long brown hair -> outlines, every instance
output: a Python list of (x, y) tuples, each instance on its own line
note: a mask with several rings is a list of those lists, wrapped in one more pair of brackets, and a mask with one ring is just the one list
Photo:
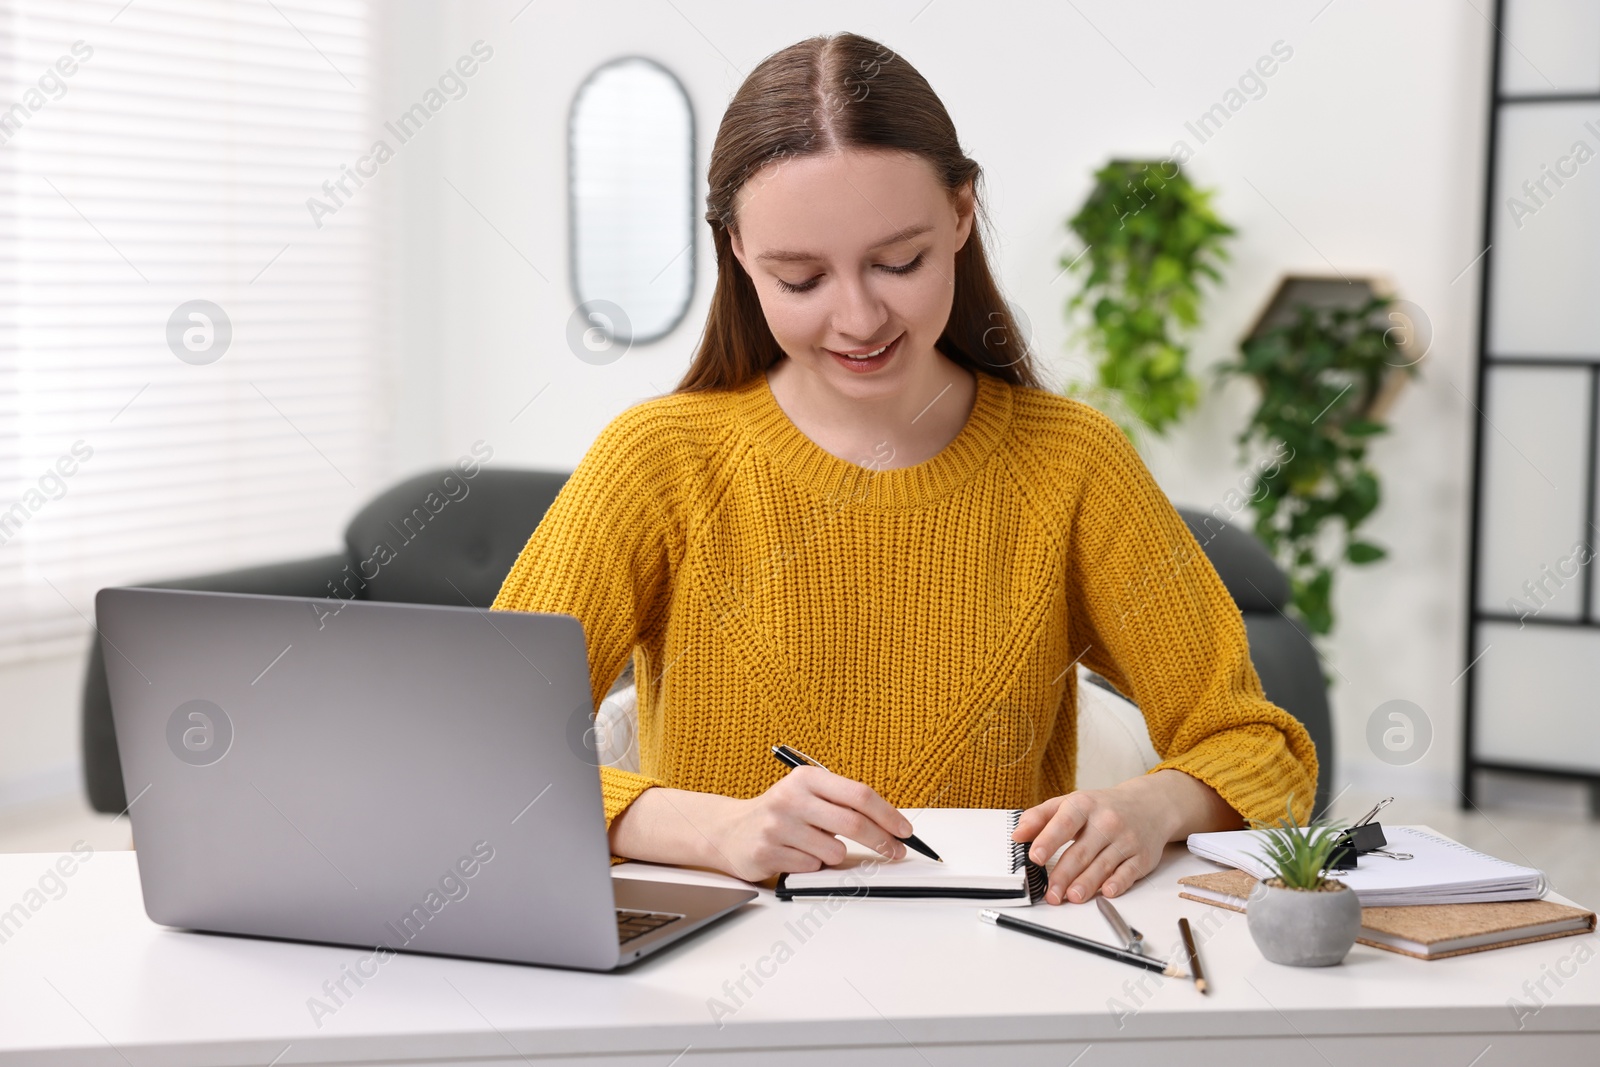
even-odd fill
[(980, 193), (981, 167), (963, 152), (948, 112), (923, 77), (904, 59), (873, 40), (848, 32), (805, 39), (766, 58), (746, 77), (723, 116), (710, 157), (706, 219), (712, 230), (718, 276), (701, 342), (676, 392), (732, 388), (753, 380), (785, 355), (766, 323), (753, 282), (732, 252), (730, 233), (737, 230), (733, 202), (745, 183), (766, 165), (847, 148), (886, 149), (915, 153), (928, 161), (952, 197), (970, 181), (974, 215), (972, 230), (954, 260), (954, 293), (951, 315), (935, 347), (955, 363), (1020, 385), (1042, 388), (1031, 352), (991, 274), (981, 234), (987, 223)]

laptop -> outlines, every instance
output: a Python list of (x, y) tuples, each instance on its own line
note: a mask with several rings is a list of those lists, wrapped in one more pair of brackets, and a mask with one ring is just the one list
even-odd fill
[(709, 925), (758, 895), (756, 891), (612, 877), (595, 744), (587, 649), (579, 619), (564, 614), (492, 612), (478, 608), (137, 588), (107, 588), (97, 594), (96, 610), (146, 912), (158, 924), (195, 930), (605, 971), (634, 962)]

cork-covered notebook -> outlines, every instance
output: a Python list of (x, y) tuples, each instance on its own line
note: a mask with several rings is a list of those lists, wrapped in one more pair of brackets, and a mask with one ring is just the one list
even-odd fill
[[(1435, 959), (1594, 931), (1596, 927), (1596, 913), (1540, 899), (1512, 901), (1363, 907), (1359, 943), (1423, 959)], [(1243, 912), (1257, 881), (1252, 875), (1237, 869), (1178, 878), (1180, 897)]]

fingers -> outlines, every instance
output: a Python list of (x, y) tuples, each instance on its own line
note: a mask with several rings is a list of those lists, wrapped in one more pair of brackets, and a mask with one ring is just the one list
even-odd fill
[(1066, 898), (1074, 902), (1083, 902), (1092, 898), (1097, 891), (1101, 890), (1106, 879), (1115, 871), (1135, 860), (1135, 855), (1123, 849), (1119, 842), (1113, 840), (1107, 842), (1078, 876), (1072, 880), (1066, 892)]
[(842, 833), (881, 853), (878, 837), (899, 839), (913, 833), (910, 821), (869, 786), (816, 767), (801, 767), (793, 770), (788, 777), (803, 782), (813, 794), (832, 804), (852, 810), (874, 825), (870, 831), (858, 826), (857, 830), (874, 838), (869, 840), (845, 829), (834, 829), (835, 833)]
[[(1088, 805), (1081, 795), (1075, 793), (1040, 804), (1039, 809), (1054, 804), (1054, 810), (1048, 819), (1036, 833), (1032, 835), (1029, 856), (1035, 863), (1044, 864), (1065, 844), (1078, 838), (1084, 825), (1087, 814)], [(1078, 848), (1076, 844), (1062, 858), (1062, 862)], [(1019, 832), (1024, 824), (1019, 821)], [(1024, 834), (1020, 839), (1029, 840)]]
[(843, 862), (847, 854), (847, 847), (834, 833), (804, 821), (790, 830), (781, 844), (804, 855), (805, 860), (815, 864), (796, 868), (798, 870), (816, 870), (823, 866), (834, 866)]
[(808, 852), (784, 845), (774, 845), (758, 854), (755, 858), (757, 868), (744, 878), (749, 881), (761, 881), (785, 872), (809, 872), (818, 870), (825, 865), (818, 857)]
[(1161, 843), (1152, 840), (1137, 811), (1126, 812), (1110, 798), (1101, 797), (1095, 804), (1078, 837), (1062, 856), (1050, 875), (1045, 899), (1051, 903), (1088, 901), (1098, 891), (1112, 897), (1126, 891), (1159, 861)]
[(1100, 886), (1101, 893), (1108, 897), (1118, 896), (1127, 891), (1146, 872), (1141, 857), (1136, 855), (1121, 864)]
[(881, 808), (890, 821), (909, 827), (909, 822), (870, 788), (822, 769), (808, 766), (794, 769), (764, 794), (755, 819), (746, 826), (751, 868), (776, 874), (784, 871), (807, 872), (842, 863), (848, 854), (847, 846), (836, 834), (858, 842), (887, 859), (903, 858), (906, 849), (895, 836), (856, 807)]
[[(819, 796), (811, 796), (801, 811), (802, 817), (811, 825), (833, 834), (837, 834), (858, 842), (881, 856), (890, 859), (902, 858), (907, 847), (877, 824), (855, 809), (841, 806)], [(840, 842), (841, 853), (844, 847)]]
[(749, 849), (749, 859), (754, 878), (747, 876), (747, 880), (758, 880), (785, 872), (810, 872), (840, 863), (846, 855), (846, 845), (833, 835), (806, 823), (787, 817), (778, 817), (769, 822), (765, 831), (756, 835), (756, 840)]
[(1046, 800), (1039, 804), (1025, 810), (1019, 818), (1018, 824), (1012, 836), (1012, 840), (1018, 842), (1029, 842), (1035, 839), (1039, 830), (1044, 827), (1064, 799), (1064, 797), (1058, 796)]
[(1055, 903), (1063, 899), (1079, 902), (1087, 900), (1106, 875), (1135, 853), (1135, 843), (1126, 837), (1127, 825), (1123, 814), (1115, 807), (1085, 802), (1085, 807), (1091, 808), (1072, 845), (1063, 854), (1050, 875), (1047, 899), (1054, 895)]
[(732, 817), (713, 829), (722, 843), (715, 845), (718, 854), (726, 860), (728, 873), (748, 881), (761, 881), (785, 872), (810, 872), (843, 858), (845, 846), (838, 838), (811, 825), (798, 815), (795, 797), (786, 795), (781, 790), (769, 789), (763, 796), (743, 801), (733, 801)]

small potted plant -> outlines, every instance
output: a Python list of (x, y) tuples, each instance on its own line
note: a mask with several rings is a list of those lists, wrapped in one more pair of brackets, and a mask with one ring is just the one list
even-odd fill
[(1266, 854), (1256, 854), (1275, 874), (1259, 882), (1252, 892), (1247, 907), (1247, 926), (1254, 942), (1268, 961), (1293, 966), (1328, 966), (1340, 963), (1353, 945), (1361, 926), (1361, 908), (1355, 892), (1342, 882), (1324, 876), (1344, 830), (1318, 818), (1301, 827), (1294, 818), (1291, 795), (1287, 815), (1273, 824), (1252, 820), (1252, 828), (1262, 833)]

